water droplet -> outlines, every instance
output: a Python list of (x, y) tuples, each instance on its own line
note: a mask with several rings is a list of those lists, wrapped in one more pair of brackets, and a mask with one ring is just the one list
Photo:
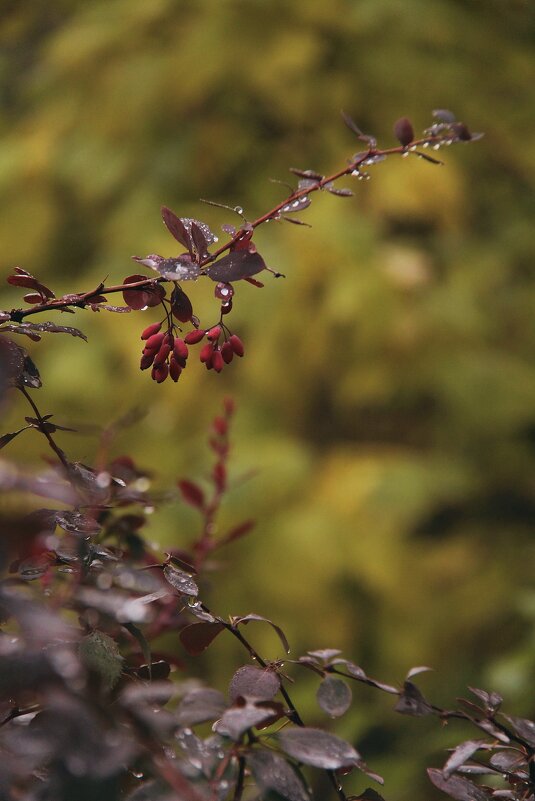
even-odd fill
[(423, 148), (428, 148), (430, 143), (426, 141), (422, 145)]
[(238, 214), (242, 215), (243, 213), (243, 209), (240, 205), (234, 207), (234, 211)]
[(441, 145), (439, 144), (441, 143), (436, 143), (438, 144), (433, 145), (433, 150), (437, 151), (439, 150)]
[(407, 158), (409, 156), (409, 152), (407, 151), (406, 151), (402, 153), (402, 157), (405, 158)]
[(139, 771), (131, 771), (132, 774), (135, 778), (142, 779), (144, 776), (143, 772)]

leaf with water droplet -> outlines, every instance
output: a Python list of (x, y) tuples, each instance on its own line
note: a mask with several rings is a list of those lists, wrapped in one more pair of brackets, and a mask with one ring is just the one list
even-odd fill
[(164, 576), (168, 582), (170, 584), (183, 595), (196, 596), (198, 595), (199, 590), (195, 582), (189, 574), (179, 569), (168, 563), (163, 569)]
[(258, 252), (244, 249), (232, 251), (226, 256), (205, 268), (205, 273), (214, 281), (227, 283), (249, 277), (258, 273), (265, 269), (265, 262)]
[(212, 688), (202, 688), (192, 690), (183, 697), (177, 709), (177, 719), (180, 726), (190, 726), (205, 722), (219, 719), (227, 707), (227, 703), (222, 693)]
[(331, 734), (320, 729), (304, 727), (286, 728), (274, 736), (283, 751), (294, 758), (305, 764), (324, 769), (333, 770), (353, 765), (358, 766), (363, 762), (360, 755), (351, 744)]

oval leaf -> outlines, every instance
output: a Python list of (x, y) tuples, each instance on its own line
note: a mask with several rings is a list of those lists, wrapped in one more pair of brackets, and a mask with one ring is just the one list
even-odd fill
[(432, 783), (439, 789), (458, 801), (488, 801), (490, 796), (480, 787), (464, 777), (456, 776), (445, 779), (441, 771), (437, 769), (428, 769), (427, 772)]
[(351, 704), (352, 698), (352, 693), (350, 687), (342, 680), (333, 676), (327, 676), (322, 682), (319, 687), (316, 695), (318, 704), (322, 710), (334, 718), (339, 717), (345, 713)]
[(247, 665), (240, 668), (236, 671), (231, 680), (229, 688), (229, 696), (233, 702), (240, 696), (262, 700), (271, 700), (276, 694), (280, 688), (280, 681), (278, 675), (272, 670)]
[(282, 756), (266, 750), (255, 750), (247, 756), (247, 762), (256, 783), (261, 792), (263, 799), (272, 797), (272, 793), (288, 801), (309, 801), (310, 796), (303, 781), (298, 773)]
[(169, 584), (175, 588), (180, 594), (192, 596), (197, 596), (199, 591), (199, 590), (195, 582), (189, 574), (177, 568), (170, 564), (166, 564), (163, 570), (164, 575)]
[(235, 250), (206, 268), (205, 273), (214, 281), (219, 281), (227, 283), (255, 275), (265, 269), (265, 263), (260, 254), (254, 251), (244, 250)]
[(314, 728), (300, 727), (302, 728), (290, 728), (280, 732), (276, 736), (282, 750), (294, 758), (305, 764), (324, 769), (333, 770), (354, 765), (362, 764), (362, 758), (351, 744), (325, 731)]
[(189, 726), (208, 721), (219, 719), (227, 707), (224, 695), (215, 689), (207, 688), (193, 690), (185, 695), (178, 706), (177, 713), (177, 717), (179, 725), (184, 726)]

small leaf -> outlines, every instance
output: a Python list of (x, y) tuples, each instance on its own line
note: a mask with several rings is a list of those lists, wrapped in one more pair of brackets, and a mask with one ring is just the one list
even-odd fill
[(39, 372), (33, 360), (27, 355), (25, 355), (23, 364), (22, 381), (24, 385), (33, 388), (40, 388), (42, 385)]
[(218, 721), (213, 725), (213, 730), (219, 734), (233, 739), (238, 741), (248, 729), (255, 727), (273, 717), (278, 717), (277, 709), (268, 706), (257, 704), (248, 700), (244, 703), (239, 703), (226, 710)]
[(181, 595), (197, 596), (199, 591), (196, 583), (188, 573), (178, 569), (172, 565), (168, 564), (163, 569), (164, 576), (170, 585), (174, 587)]
[(95, 672), (99, 674), (105, 686), (111, 689), (117, 682), (122, 671), (123, 664), (123, 660), (116, 642), (106, 634), (100, 631), (95, 631), (83, 638), (79, 646), (79, 651), (80, 657), (86, 666)]
[(289, 168), (289, 171), (298, 176), (310, 182), (309, 186), (315, 185), (319, 181), (323, 180), (324, 176), (317, 172), (312, 170), (303, 170), (296, 168)]
[(249, 615), (232, 618), (232, 623), (235, 625), (245, 624), (251, 621), (267, 622), (277, 633), (287, 654), (290, 652), (288, 641), (282, 629), (267, 618), (254, 614), (247, 614)]
[(209, 688), (193, 689), (183, 697), (177, 709), (177, 719), (180, 726), (192, 726), (196, 724), (219, 719), (227, 707), (227, 703), (223, 694), (214, 689)]
[(176, 215), (167, 207), (163, 206), (161, 212), (163, 221), (169, 231), (175, 239), (179, 242), (191, 253), (192, 251), (192, 240), (189, 233), (180, 218)]
[(351, 705), (352, 697), (352, 693), (350, 687), (342, 680), (333, 676), (327, 676), (319, 686), (316, 697), (319, 705), (322, 710), (334, 718), (339, 717), (344, 714)]
[(351, 662), (347, 662), (346, 665), (347, 670), (355, 679), (381, 690), (391, 694), (398, 695), (400, 694), (399, 690), (395, 687), (368, 677), (362, 668)]
[(432, 707), (426, 700), (416, 685), (409, 681), (405, 681), (402, 693), (395, 707), (395, 711), (404, 714), (415, 716), (423, 716), (432, 713)]
[(344, 197), (350, 197), (354, 195), (353, 191), (349, 189), (345, 188), (337, 188), (331, 185), (326, 184), (324, 188), (332, 194), (337, 196)]
[(362, 763), (362, 758), (351, 744), (331, 734), (320, 729), (304, 727), (286, 728), (274, 736), (284, 752), (301, 762), (308, 765), (329, 770), (335, 770), (353, 765), (357, 766)]
[(193, 308), (190, 300), (187, 295), (180, 287), (176, 286), (173, 291), (171, 297), (171, 309), (173, 316), (183, 323), (188, 322), (192, 319), (193, 313)]
[(207, 241), (201, 229), (194, 219), (191, 223), (191, 235), (197, 254), (199, 261), (204, 258), (207, 254)]
[(152, 660), (150, 646), (143, 632), (132, 622), (123, 623), (124, 628), (132, 634), (138, 642), (141, 648), (145, 662), (146, 660), (150, 681), (153, 678), (152, 673), (151, 664)]
[(468, 689), (478, 698), (482, 701), (486, 709), (492, 712), (496, 712), (500, 707), (503, 699), (497, 692), (490, 692), (477, 688), (469, 687)]
[(434, 669), (426, 666), (418, 666), (410, 669), (407, 674), (406, 681), (417, 675), (426, 672), (432, 671)]
[(531, 748), (535, 748), (535, 722), (531, 720), (518, 717), (504, 715), (504, 716), (511, 726), (516, 734), (526, 742)]
[(63, 512), (57, 512), (55, 517), (57, 525), (67, 532), (77, 533), (91, 536), (98, 534), (101, 530), (101, 525), (93, 518), (76, 511), (67, 511)]
[(307, 196), (303, 196), (287, 203), (280, 211), (281, 214), (285, 214), (298, 212), (307, 208), (311, 205), (311, 199)]
[(327, 662), (335, 657), (339, 656), (342, 652), (338, 649), (317, 649), (319, 650), (310, 651), (306, 652), (312, 657), (320, 659)]
[(439, 789), (458, 801), (488, 801), (489, 795), (485, 790), (464, 777), (456, 776), (452, 776), (446, 780), (439, 769), (428, 769), (427, 772), (432, 783)]
[(202, 653), (211, 643), (225, 627), (221, 622), (206, 622), (194, 623), (186, 627), (180, 631), (179, 637), (184, 647), (190, 655), (196, 656)]
[[(158, 305), (161, 301), (165, 294), (165, 289), (158, 284), (148, 285), (133, 289), (126, 289), (122, 291), (123, 298), (128, 307), (135, 310), (139, 310)], [(148, 281), (147, 277), (142, 275), (135, 274), (127, 277), (123, 280), (124, 284), (136, 283), (142, 281)]]
[(394, 133), (399, 142), (404, 146), (409, 145), (414, 139), (414, 130), (411, 122), (407, 117), (399, 118), (394, 125)]
[(310, 797), (305, 785), (300, 775), (282, 756), (271, 751), (256, 749), (247, 755), (247, 763), (263, 799), (283, 798), (287, 801), (309, 801)]
[(280, 680), (275, 671), (268, 668), (263, 668), (247, 665), (238, 669), (234, 674), (231, 680), (229, 688), (229, 697), (233, 702), (240, 696), (258, 700), (271, 700), (280, 689)]
[(191, 481), (183, 479), (178, 482), (178, 486), (182, 495), (183, 500), (190, 505), (198, 509), (203, 509), (205, 504), (205, 497), (203, 491), (199, 485)]
[(360, 138), (363, 136), (363, 133), (351, 117), (346, 113), (342, 109), (341, 114), (344, 122), (348, 128)]
[(235, 250), (207, 267), (205, 271), (208, 276), (214, 281), (219, 281), (227, 283), (246, 278), (261, 272), (265, 267), (265, 263), (262, 257), (256, 251), (242, 250)]
[(486, 745), (485, 741), (479, 740), (468, 740), (456, 747), (448, 759), (442, 770), (442, 773), (445, 779), (448, 779), (452, 774), (455, 771), (478, 750)]
[(25, 426), (17, 431), (4, 434), (0, 438), (0, 449), (4, 448), (8, 443), (21, 433), (29, 428), (31, 426)]

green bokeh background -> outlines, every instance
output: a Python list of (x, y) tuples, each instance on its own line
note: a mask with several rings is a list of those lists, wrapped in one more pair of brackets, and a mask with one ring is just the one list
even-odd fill
[[(288, 180), (288, 166), (335, 172), (358, 147), (339, 117), (342, 107), (385, 145), (392, 143), (392, 122), (407, 113), (418, 130), (428, 125), (433, 107), (451, 108), (485, 139), (444, 151), (445, 168), (412, 159), (394, 159), (370, 169), (371, 181), (353, 184), (355, 199), (319, 196), (302, 216), (313, 228), (270, 223), (254, 237), (267, 262), (288, 276), (259, 290), (239, 284), (231, 325), (246, 343), (246, 358), (217, 376), (192, 363), (178, 385), (156, 385), (138, 370), (141, 328), (156, 318), (154, 313), (55, 315), (61, 323), (81, 326), (90, 342), (52, 336), (30, 349), (42, 373), (41, 408), (66, 424), (82, 424), (82, 433), (60, 438), (70, 456), (91, 463), (97, 444), (90, 425), (104, 426), (135, 405), (147, 410), (146, 418), (115, 441), (115, 454), (130, 452), (168, 487), (179, 476), (207, 476), (210, 464), (205, 442), (207, 426), (228, 393), (238, 402), (232, 473), (236, 487), (224, 510), (223, 524), (254, 516), (256, 532), (221, 555), (226, 569), (207, 592), (211, 605), (226, 613), (258, 612), (282, 624), (297, 655), (310, 648), (339, 647), (373, 675), (397, 682), (412, 664), (431, 664), (436, 670), (421, 679), (421, 687), (445, 706), (468, 684), (500, 690), (512, 710), (527, 717), (535, 712), (532, 689), (535, 667), (533, 560), (535, 430), (533, 194), (535, 181), (535, 13), (533, 3), (510, 0), (308, 0), (92, 0), (3, 2), (0, 25), (0, 230), (2, 274), (21, 265), (61, 292), (89, 289), (108, 276), (113, 284), (136, 270), (131, 254), (177, 254), (158, 214), (162, 203), (217, 228), (233, 216), (198, 202), (200, 197), (241, 206), (252, 220), (280, 199), (284, 190), (267, 179)], [(357, 686), (354, 709), (336, 726), (386, 778), (388, 799), (428, 798), (430, 790), (422, 771), (460, 736), (460, 729), (440, 731), (436, 723), (395, 717), (389, 699)], [(196, 518), (177, 499), (155, 514), (150, 537), (163, 545), (186, 546), (196, 532)], [(222, 689), (242, 656), (222, 639), (194, 668)], [(321, 723), (312, 677), (302, 676), (293, 693), (308, 723)], [(209, 323), (217, 313), (211, 287), (201, 282), (190, 290), (197, 313)], [(3, 453), (34, 463), (45, 448), (25, 434)], [(268, 657), (280, 656), (273, 633), (259, 629), (251, 635)], [(3, 412), (6, 431), (26, 412), (14, 405)], [(19, 305), (19, 291), (6, 287), (3, 307)]]

